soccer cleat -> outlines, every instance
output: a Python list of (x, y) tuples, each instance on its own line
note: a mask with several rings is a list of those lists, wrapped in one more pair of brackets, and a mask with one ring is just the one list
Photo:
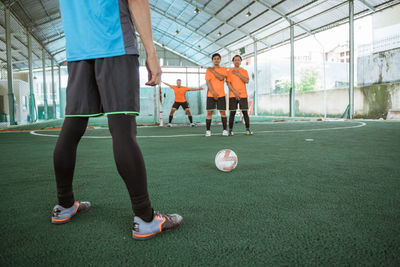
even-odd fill
[(249, 130), (246, 130), (246, 135), (253, 135), (253, 132)]
[(234, 136), (234, 134), (232, 130), (229, 130), (229, 136)]
[(190, 124), (191, 127), (196, 127), (197, 125), (197, 124), (193, 122), (193, 123)]
[(223, 130), (222, 135), (223, 136), (228, 136), (228, 131), (227, 130)]
[(168, 122), (167, 127), (172, 127), (172, 125), (173, 124), (169, 123)]
[(162, 214), (158, 211), (154, 212), (154, 217), (151, 222), (147, 222), (143, 221), (140, 217), (134, 216), (134, 224), (132, 232), (132, 238), (138, 240), (146, 240), (151, 238), (160, 233), (175, 229), (181, 225), (183, 220), (182, 216), (175, 214)]
[(72, 217), (78, 213), (82, 213), (87, 211), (91, 207), (91, 203), (89, 202), (83, 202), (75, 201), (75, 202), (73, 206), (69, 208), (65, 208), (59, 205), (56, 205), (53, 209), (51, 220), (52, 224), (62, 224), (66, 223), (70, 221)]
[(211, 131), (209, 130), (207, 130), (205, 134), (206, 138), (207, 137), (211, 136)]

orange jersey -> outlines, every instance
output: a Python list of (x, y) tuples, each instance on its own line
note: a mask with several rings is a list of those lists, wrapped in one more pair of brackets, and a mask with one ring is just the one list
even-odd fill
[[(205, 80), (208, 81), (206, 80), (210, 81), (212, 87), (215, 92), (217, 93), (218, 97), (222, 97), (225, 96), (224, 84), (224, 80), (220, 81), (222, 80), (217, 79), (213, 73), (209, 70), (207, 69), (205, 76)], [(226, 77), (228, 73), (227, 68), (223, 67), (219, 67), (219, 68), (214, 69), (218, 74), (223, 75)], [(208, 97), (213, 97), (213, 95), (209, 89), (208, 92)]]
[(190, 88), (184, 87), (182, 86), (180, 87), (173, 85), (170, 87), (174, 90), (175, 96), (175, 102), (187, 102), (186, 98), (185, 97), (186, 92), (190, 90)]
[[(235, 89), (239, 94), (240, 98), (247, 98), (247, 94), (246, 85), (240, 78), (240, 77), (234, 74), (233, 71), (237, 71), (244, 77), (248, 79), (249, 78), (248, 73), (245, 69), (241, 68), (239, 70), (237, 69), (230, 69), (228, 72), (227, 78), (227, 82), (230, 82), (234, 90)], [(235, 95), (230, 89), (229, 96), (230, 97), (235, 97)]]

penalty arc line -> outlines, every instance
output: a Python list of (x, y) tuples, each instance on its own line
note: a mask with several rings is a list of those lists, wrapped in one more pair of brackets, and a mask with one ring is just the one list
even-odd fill
[[(261, 131), (257, 131), (256, 134), (261, 133), (275, 133), (296, 132), (300, 132), (321, 131), (333, 130), (350, 129), (359, 128), (364, 126), (367, 124), (364, 122), (356, 122), (361, 124), (358, 125), (341, 127), (325, 128), (306, 129), (292, 130), (273, 130)], [(137, 136), (137, 138), (166, 138), (185, 137), (204, 136), (204, 134), (183, 134), (181, 135), (171, 135), (165, 136), (167, 135), (153, 136)], [(112, 137), (110, 136), (82, 136), (82, 138), (91, 139), (109, 139)], [(35, 131), (30, 131), (30, 134), (38, 136), (51, 137), (58, 137), (58, 135), (44, 134), (38, 133)], [(238, 132), (243, 134), (246, 132)], [(220, 135), (218, 134), (212, 134), (215, 135)]]

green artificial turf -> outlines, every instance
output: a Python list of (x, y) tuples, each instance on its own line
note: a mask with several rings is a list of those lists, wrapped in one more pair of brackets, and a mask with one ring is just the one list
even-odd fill
[[(366, 121), (364, 127), (360, 121), (343, 122), (301, 122), (252, 124), (253, 136), (244, 136), (244, 125), (235, 124), (236, 135), (232, 137), (221, 137), (221, 126), (212, 126), (213, 137), (204, 138), (205, 127), (154, 127), (138, 129), (138, 138), (146, 163), (150, 196), (154, 209), (164, 212), (180, 213), (185, 220), (181, 228), (146, 241), (135, 241), (131, 238), (132, 214), (130, 202), (123, 181), (118, 175), (113, 159), (111, 139), (82, 139), (78, 152), (74, 183), (76, 200), (91, 200), (93, 207), (88, 213), (78, 215), (66, 225), (51, 225), (50, 220), (52, 207), (56, 204), (56, 189), (51, 157), (57, 138), (45, 136), (32, 136), (29, 132), (0, 134), (0, 162), (1, 236), (0, 266), (134, 266), (153, 265), (195, 266), (199, 265), (230, 266), (356, 265), (400, 265), (400, 122)], [(217, 170), (214, 164), (215, 153), (224, 148), (230, 148), (237, 153), (239, 160), (238, 166), (233, 172), (224, 173)], [(107, 129), (87, 130), (86, 136), (109, 137)], [(59, 131), (36, 131), (42, 134), (57, 135)], [(179, 137), (164, 137), (174, 135), (188, 135)]]

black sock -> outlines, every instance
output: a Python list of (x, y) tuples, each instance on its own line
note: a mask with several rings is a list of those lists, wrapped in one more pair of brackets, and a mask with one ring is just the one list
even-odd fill
[(169, 116), (169, 123), (171, 123), (173, 118), (173, 116)]
[(227, 119), (228, 118), (224, 117), (221, 116), (222, 123), (223, 125), (223, 129), (226, 130), (227, 128)]
[(246, 129), (249, 129), (250, 125), (249, 117), (248, 112), (249, 111), (242, 111), (243, 116), (245, 121), (245, 125)]
[(136, 116), (121, 114), (108, 115), (109, 130), (112, 136), (114, 156), (118, 172), (123, 179), (128, 190), (131, 200), (134, 214), (146, 221), (152, 221), (153, 212), (148, 195), (147, 186), (147, 178), (144, 160), (140, 149), (136, 139)]
[(78, 144), (87, 127), (88, 118), (75, 117), (71, 118), (65, 118), (53, 155), (54, 168), (55, 172), (57, 188), (58, 204), (65, 208), (71, 207), (74, 203), (73, 186), (72, 188), (73, 177), (76, 159), (76, 153)]
[(188, 116), (190, 123), (194, 123), (193, 122), (192, 116)]
[(211, 124), (211, 119), (206, 119), (206, 129), (209, 130), (210, 130)]
[(234, 122), (236, 111), (232, 111), (230, 112), (229, 123), (229, 129), (232, 130), (233, 128)]

